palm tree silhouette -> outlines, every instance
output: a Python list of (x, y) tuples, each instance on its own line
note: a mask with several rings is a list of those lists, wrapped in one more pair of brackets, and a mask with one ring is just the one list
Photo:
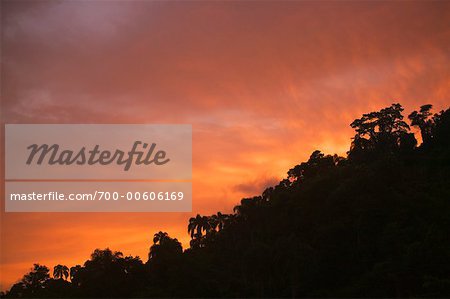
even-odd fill
[(72, 281), (80, 269), (81, 269), (83, 268), (79, 265), (77, 265), (70, 268), (70, 277), (71, 281)]
[(188, 229), (188, 233), (190, 233), (191, 238), (193, 238), (195, 234), (200, 235), (201, 236), (203, 231), (208, 232), (211, 230), (211, 224), (209, 218), (206, 216), (202, 216), (198, 214), (197, 215), (196, 217), (191, 217), (189, 220)]
[(153, 244), (150, 248), (149, 255), (149, 261), (155, 259), (155, 257), (162, 257), (164, 260), (164, 256), (173, 256), (182, 253), (182, 247), (180, 242), (175, 238), (171, 238), (166, 231), (165, 233), (161, 231), (154, 234)]
[(53, 273), (53, 277), (56, 279), (62, 279), (66, 280), (68, 278), (69, 274), (69, 269), (68, 267), (64, 265), (58, 264), (58, 265), (54, 267)]
[(163, 242), (167, 237), (168, 239), (168, 233), (160, 231), (160, 232), (154, 234), (154, 236), (153, 240), (154, 244), (161, 243), (159, 244), (163, 243)]
[(217, 226), (219, 232), (220, 231), (221, 231), (227, 223), (229, 218), (230, 217), (226, 214), (221, 214), (223, 213), (219, 212), (215, 215), (211, 215), (213, 216), (209, 217), (213, 219), (214, 226), (213, 229), (215, 230)]

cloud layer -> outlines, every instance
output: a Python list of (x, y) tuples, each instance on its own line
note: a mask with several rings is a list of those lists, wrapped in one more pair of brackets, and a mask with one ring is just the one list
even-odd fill
[[(433, 103), (437, 109), (448, 107), (450, 83), (448, 41), (450, 37), (450, 4), (445, 2), (350, 2), (345, 4), (332, 2), (94, 2), (23, 2), (2, 2), (2, 114), (4, 123), (192, 123), (194, 131), (194, 205), (193, 214), (231, 210), (241, 197), (251, 195), (283, 176), (290, 167), (307, 158), (314, 149), (345, 154), (352, 132), (348, 124), (363, 113), (398, 102), (403, 103), (408, 112), (425, 103)], [(14, 282), (36, 261), (49, 265), (82, 263), (93, 249), (107, 247), (146, 257), (152, 234), (163, 229), (188, 244), (186, 229), (188, 214), (6, 214), (2, 212), (1, 252), (2, 288)]]

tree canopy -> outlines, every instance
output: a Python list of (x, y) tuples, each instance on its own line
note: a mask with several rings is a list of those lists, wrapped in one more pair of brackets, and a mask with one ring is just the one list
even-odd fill
[[(450, 297), (450, 109), (432, 115), (432, 105), (424, 105), (409, 115), (410, 126), (403, 119), (403, 107), (398, 103), (378, 111), (365, 114), (350, 125), (355, 131), (347, 157), (325, 154), (318, 150), (314, 151), (308, 160), (292, 167), (277, 185), (267, 188), (259, 195), (242, 199), (231, 214), (196, 215), (188, 220), (187, 232), (191, 238), (190, 248), (183, 250), (180, 242), (161, 231), (154, 234), (147, 261), (107, 249), (96, 249), (84, 264), (71, 267), (55, 265), (52, 279), (47, 267), (38, 264), (6, 293), (5, 297), (289, 297)], [(422, 141), (420, 146), (409, 126), (419, 127)]]

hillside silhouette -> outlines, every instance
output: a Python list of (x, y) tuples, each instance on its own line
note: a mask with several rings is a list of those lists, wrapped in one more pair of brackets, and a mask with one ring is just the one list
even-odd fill
[[(314, 151), (308, 161), (299, 164), (289, 170), (286, 177), (275, 186), (266, 189), (261, 195), (242, 199), (232, 214), (198, 215), (188, 220), (187, 231), (191, 237), (190, 248), (183, 251), (181, 243), (164, 232), (157, 232), (150, 247), (147, 261), (107, 249), (96, 249), (84, 264), (71, 267), (60, 265), (54, 266), (52, 279), (50, 269), (38, 264), (7, 292), (4, 297), (199, 297), (450, 297), (450, 109), (433, 114), (431, 105), (425, 105), (405, 118), (401, 104), (394, 104), (379, 111), (368, 113), (350, 124), (356, 131), (346, 158)], [(410, 125), (419, 128), (422, 142), (419, 147)]]

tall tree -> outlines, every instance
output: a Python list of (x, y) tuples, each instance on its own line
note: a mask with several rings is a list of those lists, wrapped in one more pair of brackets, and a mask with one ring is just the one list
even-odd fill
[(59, 264), (55, 266), (53, 270), (53, 277), (56, 279), (62, 279), (66, 280), (68, 278), (69, 274), (69, 269), (68, 267), (64, 265)]
[(198, 214), (197, 215), (196, 217), (191, 217), (189, 220), (188, 229), (188, 233), (190, 233), (191, 237), (192, 239), (196, 233), (198, 235), (203, 235), (203, 231), (208, 233), (211, 229), (211, 225), (209, 220), (207, 216), (202, 216)]
[(361, 157), (364, 153), (373, 152), (377, 152), (383, 154), (395, 152), (401, 147), (402, 140), (407, 140), (409, 144), (411, 141), (403, 137), (409, 132), (409, 126), (403, 119), (402, 111), (404, 110), (402, 106), (397, 103), (376, 112), (372, 112), (365, 114), (359, 119), (357, 119), (350, 124), (351, 127), (355, 129), (356, 133), (353, 140), (349, 154), (349, 158)]
[(431, 118), (432, 114), (431, 112), (432, 106), (431, 104), (427, 104), (421, 106), (419, 111), (413, 111), (408, 117), (411, 121), (411, 125), (419, 127), (421, 134), (422, 140), (424, 144), (429, 144), (432, 138), (432, 133), (434, 125), (433, 119)]

